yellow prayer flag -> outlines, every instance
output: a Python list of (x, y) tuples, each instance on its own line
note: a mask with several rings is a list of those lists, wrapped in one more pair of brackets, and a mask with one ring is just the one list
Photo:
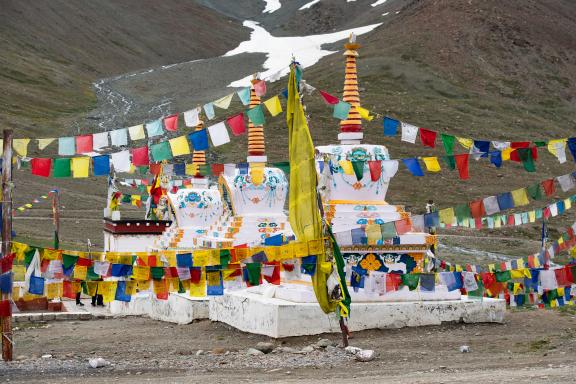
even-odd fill
[(232, 93), (228, 95), (214, 101), (213, 100), (213, 105), (223, 109), (228, 109), (232, 99), (234, 95), (234, 93)]
[[(323, 243), (324, 245), (323, 239), (314, 239), (308, 241), (309, 254), (312, 255), (316, 255), (321, 254), (324, 252)], [(377, 224), (379, 232), (381, 233), (380, 226), (378, 225)]]
[(16, 242), (12, 242), (12, 248), (11, 246), (12, 253), (16, 253), (16, 258), (19, 262), (20, 261), (24, 260), (24, 254), (27, 250), (28, 252), (29, 247), (27, 244)]
[(276, 116), (281, 113), (282, 113), (282, 109), (279, 97), (275, 96), (271, 98), (265, 101), (264, 100), (264, 104), (268, 110), (271, 115), (272, 116)]
[(140, 206), (141, 202), (141, 196), (139, 195), (131, 195), (131, 204), (134, 206)]
[(103, 295), (103, 303), (108, 303), (114, 301), (115, 299), (116, 292), (117, 286), (117, 281), (104, 281), (99, 283), (99, 288), (98, 293)]
[(132, 277), (136, 280), (142, 281), (145, 280), (149, 280), (150, 274), (150, 267), (146, 266), (142, 266), (136, 265), (133, 268), (132, 273)]
[(30, 139), (13, 139), (13, 148), (16, 153), (23, 157), (27, 157), (28, 145), (30, 141)]
[(345, 174), (349, 175), (353, 175), (354, 173), (352, 162), (347, 160), (341, 160), (340, 159), (339, 164)]
[(71, 163), (71, 167), (74, 178), (85, 178), (89, 176), (90, 161), (90, 157), (75, 157), (77, 158), (72, 158)]
[(57, 260), (61, 257), (60, 256), (61, 251), (59, 250), (51, 249), (47, 249), (47, 248), (42, 250), (42, 254), (41, 259), (46, 260)]
[(429, 172), (437, 172), (441, 171), (441, 168), (437, 157), (423, 157), (422, 159), (424, 162), (426, 167)]
[(38, 143), (38, 148), (41, 150), (43, 150), (49, 145), (56, 140), (54, 139), (56, 138), (47, 138), (43, 139), (37, 139)]
[(53, 299), (58, 298), (62, 296), (62, 284), (63, 283), (59, 282), (58, 283), (54, 283), (46, 284), (45, 293), (46, 297), (49, 299)]
[(197, 174), (198, 172), (198, 165), (196, 164), (186, 164), (185, 167), (185, 171), (186, 175), (193, 176)]
[(502, 160), (504, 161), (506, 161), (510, 160), (511, 153), (516, 149), (514, 149), (509, 147), (504, 149), (501, 152)]
[(173, 156), (178, 156), (190, 154), (190, 150), (189, 143), (187, 137), (184, 135), (169, 140), (169, 142), (172, 152)]
[[(365, 228), (365, 232), (367, 236), (367, 239), (368, 245), (375, 245), (382, 237), (382, 235), (380, 225), (376, 224), (367, 224)], [(312, 252), (309, 254), (313, 254)]]
[(529, 204), (529, 202), (527, 194), (526, 189), (522, 188), (518, 189), (511, 192), (513, 199), (513, 200), (515, 207), (523, 206)]
[[(90, 296), (94, 296), (98, 290), (98, 282), (86, 282), (86, 286), (87, 294)], [(82, 267), (85, 268), (87, 267)]]
[(131, 281), (126, 281), (125, 290), (126, 295), (132, 296), (137, 293), (136, 292), (137, 286), (137, 282), (133, 280), (129, 280)]
[(358, 106), (357, 106), (353, 108), (355, 108), (363, 119), (368, 121), (372, 121), (374, 117), (375, 116), (370, 115), (370, 111), (362, 107)]
[(520, 269), (516, 270), (511, 270), (510, 273), (511, 279), (519, 279), (524, 277), (524, 274), (522, 270)]
[(533, 210), (528, 212), (529, 217), (529, 221), (530, 223), (534, 223), (536, 220), (536, 212)]
[(550, 153), (557, 157), (558, 156), (557, 149), (559, 147), (558, 144), (563, 144), (563, 147), (567, 146), (566, 145), (567, 139), (565, 138), (563, 139), (556, 139), (548, 141), (547, 148)]
[(80, 280), (85, 281), (87, 276), (87, 272), (88, 268), (85, 266), (80, 266), (76, 265), (74, 268), (74, 278)]
[(294, 253), (295, 257), (304, 257), (309, 256), (308, 243), (306, 242), (295, 242), (293, 243), (294, 249)]
[(210, 250), (208, 254), (207, 266), (215, 266), (220, 265), (220, 250), (218, 249), (213, 249), (215, 250)]
[(565, 210), (571, 209), (571, 200), (570, 198), (567, 198), (564, 200)]
[(281, 258), (281, 251), (279, 246), (270, 246), (266, 247), (265, 251), (268, 261), (272, 262), (273, 261), (279, 261)]
[(193, 253), (193, 263), (195, 267), (207, 266), (208, 261), (210, 257), (211, 251), (209, 250), (195, 250)]
[(131, 140), (140, 140), (145, 139), (145, 136), (144, 125), (140, 124), (141, 125), (132, 126), (128, 128), (129, 135)]
[(203, 267), (201, 271), (201, 276), (199, 282), (197, 283), (190, 282), (190, 286), (189, 293), (191, 297), (202, 297), (206, 296), (206, 273)]
[(139, 291), (148, 291), (150, 288), (151, 280), (138, 280), (137, 283), (137, 287)]
[(457, 141), (458, 141), (460, 145), (466, 149), (470, 149), (473, 145), (473, 140), (468, 138), (465, 138), (457, 137)]
[(13, 276), (13, 280), (16, 281), (24, 281), (25, 279), (26, 268), (24, 265), (16, 264), (12, 267)]
[(293, 259), (294, 257), (294, 250), (292, 242), (281, 246), (281, 258), (282, 260), (286, 260)]
[(170, 292), (178, 292), (179, 290), (179, 281), (178, 277), (174, 277), (170, 278), (167, 278), (168, 290)]
[(446, 208), (438, 211), (439, 218), (440, 222), (445, 224), (446, 225), (451, 225), (454, 221), (455, 216), (454, 209), (452, 208)]

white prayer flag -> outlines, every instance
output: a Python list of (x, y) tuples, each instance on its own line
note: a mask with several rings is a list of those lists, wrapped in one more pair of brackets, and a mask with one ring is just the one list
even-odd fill
[(131, 169), (130, 152), (129, 150), (125, 150), (115, 153), (111, 153), (111, 161), (113, 165), (116, 172), (129, 172)]
[(184, 117), (185, 125), (188, 127), (193, 127), (197, 126), (200, 122), (199, 116), (200, 108), (201, 107), (198, 107), (191, 110), (184, 112)]
[(419, 131), (419, 128), (413, 125), (407, 123), (401, 122), (402, 132), (401, 140), (407, 142), (414, 144), (415, 144), (417, 135)]
[(215, 147), (225, 144), (230, 142), (230, 138), (226, 127), (223, 121), (219, 123), (211, 126), (207, 128), (212, 142)]
[(127, 146), (128, 143), (127, 130), (126, 128), (120, 128), (122, 129), (117, 129), (110, 132), (111, 141), (113, 146)]

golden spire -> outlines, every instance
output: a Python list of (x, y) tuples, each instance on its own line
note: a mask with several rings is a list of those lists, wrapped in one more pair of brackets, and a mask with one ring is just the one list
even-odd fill
[[(256, 126), (249, 120), (248, 129), (248, 157), (265, 157), (265, 149), (264, 128), (262, 125)], [(256, 73), (251, 81), (250, 100), (249, 108), (255, 107), (261, 104), (261, 100), (259, 96), (257, 96), (255, 91), (254, 84), (258, 82)]]
[(356, 43), (356, 36), (351, 34), (348, 43), (345, 44), (346, 51), (343, 53), (346, 57), (345, 78), (343, 96), (343, 101), (344, 101), (352, 105), (347, 118), (347, 119), (340, 121), (340, 131), (343, 133), (362, 132), (362, 123), (360, 113), (353, 107), (360, 107), (360, 99), (358, 83), (356, 59), (358, 55), (357, 49), (361, 46)]

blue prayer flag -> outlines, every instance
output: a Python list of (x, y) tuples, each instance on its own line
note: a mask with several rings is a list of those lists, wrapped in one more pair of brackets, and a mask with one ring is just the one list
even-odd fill
[(12, 292), (12, 273), (13, 272), (9, 271), (0, 275), (0, 290), (3, 294), (7, 294)]
[(407, 159), (402, 159), (403, 162), (408, 169), (412, 174), (414, 176), (420, 176), (418, 177), (424, 176), (424, 174), (420, 165), (417, 159), (415, 158), (409, 158)]
[(180, 267), (184, 267), (191, 268), (193, 264), (192, 263), (192, 254), (190, 253), (187, 253), (183, 254), (177, 254), (176, 256), (177, 262), (177, 266)]
[(385, 116), (383, 121), (384, 133), (385, 136), (394, 136), (397, 134), (398, 128), (400, 124), (398, 120)]
[(117, 287), (115, 295), (115, 300), (120, 301), (126, 302), (130, 302), (131, 300), (131, 296), (127, 294), (126, 293), (126, 281), (118, 281), (117, 283)]
[(502, 155), (501, 151), (493, 151), (491, 152), (490, 153), (490, 162), (496, 166), (498, 168), (500, 168), (502, 164)]
[(506, 192), (498, 195), (497, 198), (499, 206), (499, 207), (501, 211), (511, 209), (515, 207), (514, 205), (513, 198), (510, 192)]
[(29, 291), (29, 293), (37, 295), (43, 295), (44, 293), (44, 285), (45, 279), (41, 277), (37, 277), (32, 275), (30, 278)]
[(110, 173), (110, 156), (108, 155), (103, 155), (101, 156), (97, 156), (93, 158), (94, 177), (95, 176), (108, 176)]
[(186, 174), (185, 171), (186, 164), (184, 163), (175, 163), (173, 169), (174, 174), (179, 176), (183, 176)]
[(195, 151), (201, 151), (206, 150), (209, 148), (208, 141), (208, 136), (206, 130), (207, 129), (201, 129), (203, 130), (196, 131), (188, 135), (188, 138), (192, 143)]

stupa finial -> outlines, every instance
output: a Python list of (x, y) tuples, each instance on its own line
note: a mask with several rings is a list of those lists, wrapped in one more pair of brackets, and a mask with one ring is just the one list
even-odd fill
[(346, 59), (345, 76), (343, 96), (343, 100), (352, 106), (346, 119), (340, 122), (340, 130), (339, 139), (342, 144), (359, 144), (363, 137), (361, 115), (355, 107), (360, 107), (360, 99), (358, 83), (356, 59), (359, 56), (357, 50), (360, 46), (356, 41), (356, 35), (352, 32), (349, 37), (349, 41), (344, 46), (346, 49), (344, 53)]
[[(268, 160), (265, 154), (265, 147), (264, 128), (262, 125), (256, 126), (249, 120), (248, 129), (248, 153), (247, 162), (252, 163), (264, 163)], [(249, 108), (253, 108), (261, 104), (261, 98), (256, 94), (254, 85), (259, 81), (259, 73), (255, 73), (251, 81), (250, 98)]]

